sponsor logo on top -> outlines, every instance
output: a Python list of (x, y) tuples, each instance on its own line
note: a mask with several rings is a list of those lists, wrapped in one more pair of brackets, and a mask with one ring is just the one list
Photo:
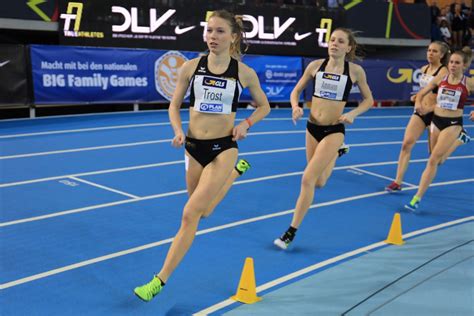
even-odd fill
[(442, 92), (443, 95), (454, 96), (455, 96), (456, 92), (456, 91), (448, 89), (443, 89)]
[(324, 98), (331, 99), (335, 99), (337, 95), (335, 95), (337, 94), (332, 92), (326, 91), (321, 91), (320, 94), (321, 97)]
[(219, 88), (224, 89), (226, 88), (227, 81), (225, 80), (210, 77), (206, 77), (206, 75), (203, 79), (203, 85), (206, 86)]
[(222, 104), (210, 103), (201, 103), (199, 108), (201, 112), (206, 112), (219, 113), (223, 112), (223, 106)]
[(323, 74), (323, 79), (326, 79), (336, 81), (340, 81), (341, 76), (336, 74), (324, 73)]

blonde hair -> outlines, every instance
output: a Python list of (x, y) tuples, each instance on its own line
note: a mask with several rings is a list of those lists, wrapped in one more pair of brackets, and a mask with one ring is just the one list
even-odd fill
[(465, 67), (469, 67), (471, 63), (472, 59), (472, 51), (470, 47), (466, 46), (459, 50), (458, 50), (452, 53), (451, 56), (453, 55), (457, 55), (461, 57), (464, 65)]
[(230, 50), (230, 54), (234, 59), (240, 60), (242, 56), (241, 46), (243, 42), (246, 46), (244, 52), (248, 49), (248, 45), (244, 42), (245, 36), (243, 25), (243, 21), (242, 16), (237, 16), (231, 13), (226, 10), (218, 10), (213, 12), (209, 18), (216, 17), (226, 20), (229, 24), (231, 28), (231, 32), (236, 35), (235, 40), (231, 43)]
[(346, 55), (346, 60), (350, 61), (354, 61), (356, 59), (361, 60), (362, 58), (356, 54), (356, 49), (358, 49), (358, 45), (356, 41), (354, 33), (349, 29), (347, 28), (340, 27), (335, 29), (332, 33), (332, 34), (337, 31), (341, 31), (345, 33), (347, 35), (349, 43), (349, 46), (351, 46), (351, 50)]

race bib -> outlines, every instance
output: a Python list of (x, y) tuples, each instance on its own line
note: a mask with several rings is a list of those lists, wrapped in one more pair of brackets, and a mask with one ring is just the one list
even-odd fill
[(339, 101), (343, 99), (346, 85), (348, 78), (346, 75), (342, 75), (323, 72), (317, 72), (316, 77), (314, 91), (315, 96), (327, 99)]
[(437, 106), (444, 109), (452, 110), (456, 110), (460, 101), (461, 96), (462, 92), (460, 91), (447, 88), (443, 87), (438, 91), (437, 100)]
[(193, 108), (198, 112), (214, 114), (230, 114), (232, 111), (232, 105), (237, 82), (235, 79), (214, 77), (207, 75), (196, 75), (194, 79), (194, 92), (195, 100)]

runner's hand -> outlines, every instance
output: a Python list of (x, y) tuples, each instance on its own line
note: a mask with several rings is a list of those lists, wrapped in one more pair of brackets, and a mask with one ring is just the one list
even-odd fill
[(301, 107), (297, 106), (296, 107), (292, 107), (292, 119), (294, 124), (296, 125), (296, 123), (303, 115), (303, 109)]
[(237, 141), (246, 138), (248, 130), (249, 127), (247, 122), (245, 120), (233, 128), (233, 134), (232, 132), (233, 137), (232, 140), (235, 141)]
[(341, 115), (338, 120), (341, 123), (346, 124), (352, 124), (355, 118), (354, 115), (349, 112)]
[(182, 146), (184, 144), (185, 138), (184, 132), (178, 132), (174, 137), (172, 141), (172, 146), (178, 148)]

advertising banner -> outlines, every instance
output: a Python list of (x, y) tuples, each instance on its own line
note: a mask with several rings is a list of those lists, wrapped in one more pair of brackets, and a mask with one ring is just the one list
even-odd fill
[[(302, 59), (298, 57), (261, 56), (245, 56), (243, 61), (257, 72), (262, 88), (270, 102), (289, 102), (291, 92), (302, 74)], [(247, 101), (252, 99), (247, 88), (242, 93), (241, 100)]]
[[(161, 1), (145, 0), (116, 0), (88, 1), (82, 0), (72, 1), (60, 0), (60, 43), (68, 45), (147, 48), (204, 52), (207, 48), (204, 39), (207, 27), (207, 21), (215, 4), (211, 1), (181, 3), (176, 2), (176, 6), (164, 6)], [(249, 45), (246, 54), (264, 54), (298, 56), (316, 56), (325, 53), (331, 30), (341, 25), (341, 19), (335, 12), (329, 11), (323, 13), (312, 7), (295, 9), (291, 8), (278, 8), (270, 5), (254, 6), (250, 4), (245, 6), (232, 5), (231, 11), (243, 17), (246, 41)]]
[[(195, 52), (131, 49), (32, 45), (31, 50), (31, 59), (35, 104), (59, 104), (154, 102), (169, 102), (175, 89), (179, 69), (185, 61), (199, 57), (199, 53)], [(296, 57), (262, 56), (245, 55), (243, 62), (254, 68), (261, 82), (262, 88), (267, 95), (270, 102), (288, 102), (291, 91), (301, 75), (301, 58)], [(240, 101), (245, 102), (252, 100), (248, 89), (244, 89)], [(184, 101), (188, 101), (189, 91)]]
[(148, 74), (151, 66), (147, 57), (149, 53), (145, 50), (133, 50), (97, 49), (93, 50), (86, 48), (76, 47), (46, 46), (32, 45), (31, 52), (32, 74), (35, 100), (35, 104), (113, 102), (138, 102), (147, 100), (148, 88), (152, 83)]
[(0, 44), (0, 104), (11, 105), (25, 105), (29, 103), (28, 92), (27, 67), (27, 62), (26, 58), (25, 47), (21, 45)]

